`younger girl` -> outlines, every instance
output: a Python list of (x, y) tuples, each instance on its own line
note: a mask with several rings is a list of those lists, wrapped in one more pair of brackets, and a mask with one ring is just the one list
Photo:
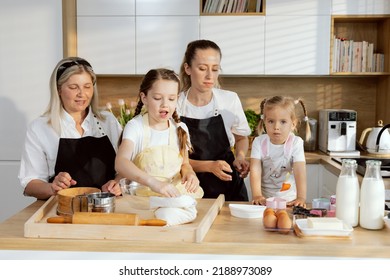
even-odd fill
[[(295, 106), (298, 102), (302, 105), (305, 115), (305, 120), (307, 123), (307, 137), (310, 138), (310, 130), (305, 106), (301, 100), (294, 101), (291, 97), (276, 96), (269, 99), (265, 99), (261, 102), (260, 109), (261, 119), (259, 125), (260, 134), (264, 129), (267, 134), (263, 134), (253, 139), (250, 164), (250, 180), (253, 199), (252, 203), (265, 205), (267, 197), (281, 197), (287, 200), (287, 205), (305, 206), (306, 194), (306, 169), (303, 140), (299, 136), (295, 136), (293, 132), (299, 123), (295, 113)], [(280, 191), (284, 181), (290, 184), (290, 188), (286, 191)]]
[[(199, 186), (199, 181), (188, 160), (188, 151), (190, 147), (187, 127), (180, 121), (176, 111), (177, 100), (179, 91), (179, 79), (175, 72), (167, 69), (152, 69), (145, 76), (141, 84), (139, 92), (139, 99), (134, 118), (127, 123), (124, 130), (122, 141), (119, 148), (115, 162), (115, 166), (118, 173), (131, 180), (140, 183), (143, 187), (137, 190), (137, 195), (149, 196), (158, 194), (168, 197), (175, 197), (185, 194), (198, 198), (203, 197), (203, 191)], [(143, 105), (145, 105), (146, 113), (140, 115)]]

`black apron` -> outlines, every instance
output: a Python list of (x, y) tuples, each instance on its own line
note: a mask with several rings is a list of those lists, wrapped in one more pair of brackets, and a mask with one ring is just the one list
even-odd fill
[(225, 129), (221, 114), (213, 117), (205, 119), (195, 119), (181, 116), (181, 119), (188, 127), (190, 135), (191, 143), (195, 151), (189, 155), (190, 159), (199, 160), (225, 160), (231, 167), (232, 171), (232, 181), (223, 181), (210, 172), (206, 172), (196, 173), (200, 181), (200, 185), (203, 189), (205, 194), (203, 198), (216, 198), (220, 194), (225, 194), (225, 201), (248, 201), (248, 196), (246, 187), (243, 180), (233, 165), (233, 161), (235, 160), (233, 152), (231, 150), (229, 141)]
[(70, 187), (93, 187), (100, 188), (110, 180), (115, 179), (115, 159), (116, 153), (107, 135), (100, 137), (95, 137), (89, 136), (76, 139), (64, 138), (60, 138), (58, 151), (55, 168), (55, 176), (60, 172), (68, 172), (72, 178), (77, 181), (77, 184)]

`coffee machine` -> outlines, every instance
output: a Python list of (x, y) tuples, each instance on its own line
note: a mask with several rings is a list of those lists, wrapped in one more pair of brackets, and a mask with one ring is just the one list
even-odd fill
[(360, 154), (356, 149), (356, 144), (357, 112), (352, 110), (342, 109), (324, 109), (319, 111), (319, 149), (323, 152), (332, 155), (345, 155), (347, 154), (355, 156), (359, 156)]

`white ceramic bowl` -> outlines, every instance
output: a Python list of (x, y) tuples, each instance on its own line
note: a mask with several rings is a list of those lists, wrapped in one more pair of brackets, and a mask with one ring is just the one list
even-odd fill
[(266, 206), (257, 205), (241, 204), (229, 204), (231, 215), (240, 218), (262, 218), (264, 210), (265, 210)]

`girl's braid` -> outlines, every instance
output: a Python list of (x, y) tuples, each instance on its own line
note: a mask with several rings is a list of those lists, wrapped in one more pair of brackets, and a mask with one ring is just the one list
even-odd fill
[[(180, 154), (184, 157), (186, 149), (189, 149), (190, 153), (192, 151), (192, 147), (189, 142), (188, 140), (188, 136), (185, 130), (180, 126), (178, 126), (177, 131), (177, 132), (179, 143)], [(176, 110), (175, 110), (172, 116), (172, 117), (177, 124), (178, 124), (181, 122)]]

